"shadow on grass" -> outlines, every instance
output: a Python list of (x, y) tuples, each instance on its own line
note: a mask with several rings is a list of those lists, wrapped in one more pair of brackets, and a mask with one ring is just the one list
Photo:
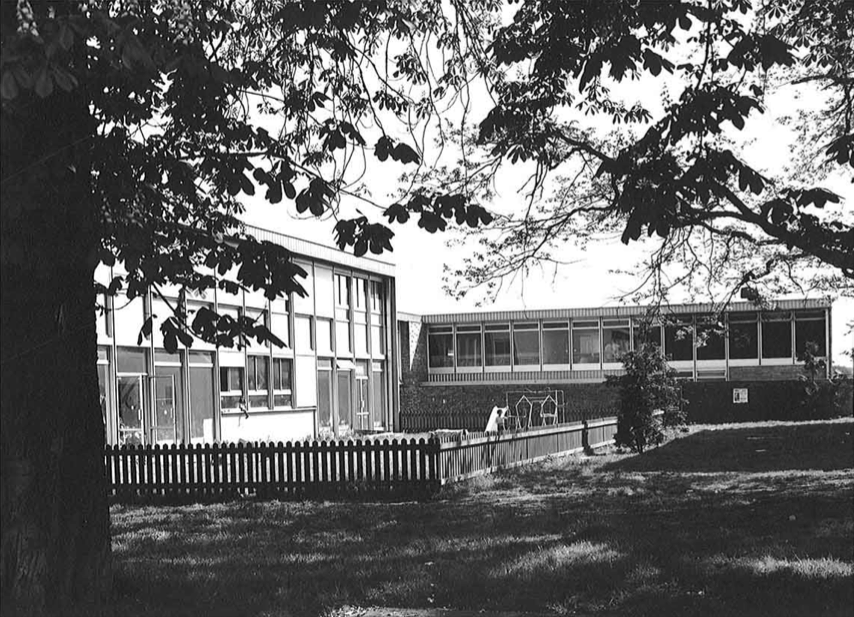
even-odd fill
[[(343, 606), (453, 607), (457, 609), (601, 615), (849, 615), (854, 601), (854, 556), (850, 539), (854, 533), (851, 473), (842, 470), (850, 449), (850, 424), (831, 427), (835, 440), (823, 442), (833, 466), (820, 472), (816, 456), (797, 467), (739, 462), (744, 472), (761, 468), (769, 474), (731, 472), (698, 474), (666, 458), (650, 471), (624, 467), (685, 442), (717, 436), (724, 452), (771, 437), (755, 427), (742, 432), (712, 431), (690, 435), (643, 457), (611, 456), (558, 459), (461, 484), (429, 503), (330, 502), (244, 502), (174, 507), (117, 507), (112, 510), (116, 615), (191, 615), (236, 616), (325, 615)], [(773, 425), (771, 434), (801, 442), (802, 433)], [(801, 445), (793, 444), (784, 449), (800, 456)], [(692, 447), (681, 455), (692, 459), (697, 453)]]
[(605, 471), (722, 472), (734, 471), (755, 472), (769, 472), (791, 470), (836, 470), (854, 467), (854, 448), (852, 444), (852, 424), (848, 422), (797, 424), (784, 424), (768, 426), (704, 430), (669, 442), (644, 454), (615, 462), (604, 467)]

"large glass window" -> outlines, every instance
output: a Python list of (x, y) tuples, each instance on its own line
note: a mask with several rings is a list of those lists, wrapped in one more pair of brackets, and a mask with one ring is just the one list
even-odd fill
[(364, 311), (367, 307), (366, 300), (367, 302), (367, 291), (368, 281), (364, 279), (356, 278), (354, 280), (355, 305), (355, 309)]
[(729, 315), (729, 355), (730, 359), (758, 359), (758, 334), (757, 313), (733, 313)]
[[(375, 357), (382, 357), (385, 353), (385, 347), (384, 330), (381, 324), (374, 322), (371, 326), (371, 337), (372, 355)], [(374, 319), (379, 319), (375, 315)]]
[(540, 364), (540, 352), (539, 327), (537, 323), (518, 323), (513, 325), (513, 337), (514, 365), (518, 366), (522, 365), (529, 366)]
[(606, 363), (620, 363), (624, 354), (630, 350), (630, 328), (628, 320), (603, 320), (602, 334), (604, 355), (602, 360)]
[(249, 407), (254, 408), (267, 408), (269, 405), (268, 397), (269, 379), (269, 356), (248, 356), (248, 362), (247, 383), (249, 394)]
[(569, 365), (569, 330), (568, 323), (564, 322), (544, 322), (542, 335), (543, 343), (543, 365)]
[(385, 425), (385, 401), (386, 397), (385, 384), (385, 375), (382, 363), (372, 363), (372, 425), (374, 430), (382, 430)]
[(339, 435), (345, 434), (351, 425), (352, 405), (352, 387), (351, 370), (337, 370), (337, 392), (338, 404), (339, 426)]
[(457, 326), (456, 342), (457, 364), (458, 367), (478, 367), (482, 365), (481, 341), (481, 329), (479, 325), (477, 326)]
[(770, 359), (792, 358), (792, 346), (791, 317), (789, 313), (770, 313), (762, 315), (762, 357)]
[(428, 360), (430, 368), (452, 368), (454, 365), (454, 351), (453, 330), (453, 326), (434, 326), (429, 328), (428, 337)]
[(511, 346), (510, 341), (510, 328), (509, 324), (491, 324), (484, 327), (485, 366), (510, 366), (510, 350)]
[(599, 326), (598, 321), (573, 321), (572, 326), (572, 341), (573, 355), (572, 353), (573, 364), (590, 364), (597, 365), (600, 361), (600, 349)]
[(710, 317), (697, 317), (697, 360), (725, 360), (725, 329), (723, 324), (716, 322)]
[(318, 397), (317, 404), (318, 422), (321, 436), (331, 435), (332, 431), (332, 378), (331, 361), (328, 359), (319, 359), (317, 376), (318, 382)]
[(648, 319), (636, 319), (633, 323), (633, 349), (639, 351), (646, 342), (661, 347), (661, 331), (662, 329), (660, 325), (651, 323)]
[[(271, 332), (281, 340), (286, 346), (290, 346), (290, 329), (288, 313), (288, 305), (287, 300), (278, 300), (272, 302), (270, 317), (271, 322), (270, 327)], [(280, 347), (274, 345), (275, 349)]]
[(826, 356), (826, 346), (825, 315), (823, 311), (815, 311), (813, 312), (795, 313), (795, 336), (797, 357), (802, 358), (806, 348), (807, 343), (812, 343), (816, 345), (815, 353), (819, 356)]
[(155, 350), (154, 406), (152, 427), (155, 443), (174, 443), (184, 438), (183, 425), (183, 374), (180, 354), (168, 354), (163, 350)]
[(274, 407), (290, 407), (292, 404), (292, 360), (284, 358), (273, 358), (272, 370), (273, 376), (273, 385)]
[(664, 329), (665, 339), (665, 353), (671, 361), (693, 361), (694, 338), (693, 333), (693, 326), (691, 321), (687, 319), (676, 319), (667, 324)]
[(213, 354), (207, 352), (189, 351), (189, 367), (190, 441), (194, 443), (213, 443), (215, 438), (214, 429), (214, 392), (213, 369)]
[(220, 380), (221, 408), (224, 410), (240, 410), (243, 399), (244, 368), (240, 367), (226, 366), (220, 367)]

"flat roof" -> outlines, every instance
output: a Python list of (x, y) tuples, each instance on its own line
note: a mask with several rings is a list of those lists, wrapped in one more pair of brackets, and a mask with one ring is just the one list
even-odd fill
[(259, 240), (272, 242), (289, 250), (298, 258), (302, 257), (359, 270), (388, 277), (394, 277), (395, 267), (392, 263), (371, 257), (357, 257), (351, 253), (310, 241), (265, 229), (252, 225), (244, 224), (247, 233)]
[[(647, 313), (649, 307), (636, 305), (634, 306), (521, 310), (497, 311), (477, 311), (421, 315), (419, 321), (428, 324), (499, 322), (548, 319), (611, 318), (641, 316)], [(733, 302), (727, 307), (726, 312), (746, 312), (809, 309), (826, 309), (832, 307), (828, 300), (806, 299), (771, 300), (766, 307), (760, 308), (751, 302)], [(714, 313), (720, 306), (713, 303), (687, 303), (683, 304), (662, 305), (659, 312), (665, 315)]]

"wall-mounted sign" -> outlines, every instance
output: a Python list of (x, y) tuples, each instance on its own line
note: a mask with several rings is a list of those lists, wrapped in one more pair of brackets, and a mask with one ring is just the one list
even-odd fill
[(748, 388), (733, 388), (733, 404), (744, 404), (748, 403)]

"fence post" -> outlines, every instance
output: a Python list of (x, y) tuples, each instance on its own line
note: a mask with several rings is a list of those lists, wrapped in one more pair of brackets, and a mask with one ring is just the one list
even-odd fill
[(590, 446), (589, 437), (588, 421), (585, 418), (582, 422), (582, 448), (585, 453), (589, 454), (591, 450)]

